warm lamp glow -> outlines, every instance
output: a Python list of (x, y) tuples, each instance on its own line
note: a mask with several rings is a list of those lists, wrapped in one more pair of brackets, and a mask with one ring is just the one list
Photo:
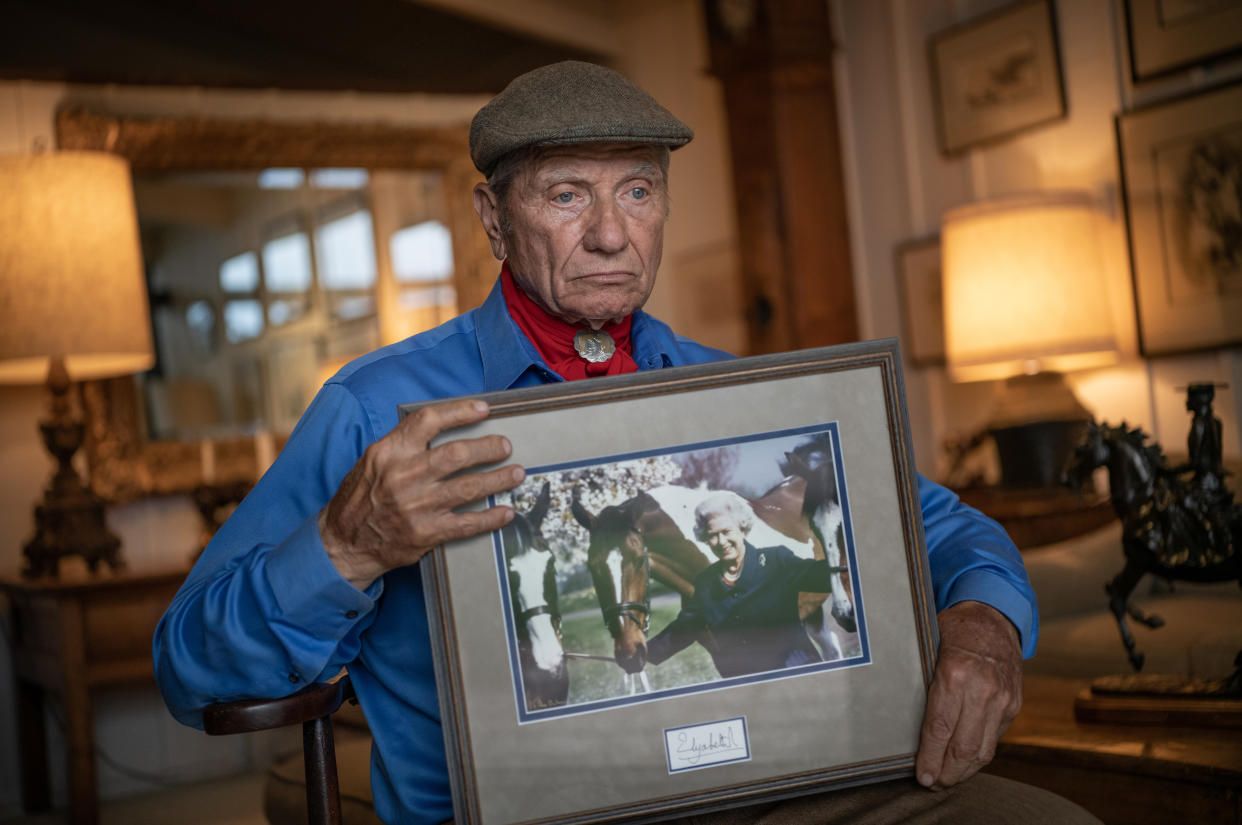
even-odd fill
[(23, 547), (25, 576), (57, 575), (61, 559), (79, 554), (94, 572), (102, 561), (115, 570), (123, 567), (119, 539), (107, 529), (103, 503), (82, 480), (72, 462), (86, 427), (74, 411), (70, 393), (71, 381), (122, 375), (147, 369), (153, 364), (153, 350), (135, 207), (128, 165), (122, 158), (104, 153), (68, 152), (0, 157), (0, 383), (47, 383), (50, 400), (48, 417), (39, 423), (44, 444), (58, 465), (34, 510), (35, 534)]
[(1115, 363), (1118, 357), (1097, 237), (1096, 213), (1089, 195), (1069, 192), (1049, 192), (982, 202), (953, 210), (943, 215), (942, 258), (947, 361), (951, 377), (958, 381), (996, 380), (1018, 375), (1086, 369)]
[(128, 165), (122, 158), (105, 153), (59, 152), (0, 157), (0, 383), (41, 383), (48, 379), (50, 358), (62, 355), (71, 381), (145, 371), (153, 365), (153, 351), (133, 192)]

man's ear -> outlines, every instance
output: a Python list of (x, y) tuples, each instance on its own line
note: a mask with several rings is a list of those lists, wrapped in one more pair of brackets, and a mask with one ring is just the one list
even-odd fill
[(504, 260), (507, 254), (505, 239), (497, 197), (486, 183), (481, 182), (475, 185), (473, 192), (473, 204), (489, 240), (493, 254), (497, 260)]

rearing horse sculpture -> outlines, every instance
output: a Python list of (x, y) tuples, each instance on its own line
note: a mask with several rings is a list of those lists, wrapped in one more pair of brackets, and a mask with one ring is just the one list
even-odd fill
[[(1139, 580), (1149, 572), (1167, 579), (1203, 582), (1236, 580), (1242, 583), (1242, 512), (1229, 494), (1207, 506), (1199, 492), (1168, 467), (1159, 446), (1145, 444), (1147, 436), (1140, 430), (1092, 423), (1088, 427), (1085, 442), (1077, 448), (1065, 472), (1065, 482), (1075, 487), (1089, 477), (1096, 467), (1107, 467), (1113, 505), (1123, 524), (1124, 568), (1106, 586), (1110, 607), (1115, 616), (1130, 662), (1136, 671), (1142, 669), (1144, 656), (1136, 647), (1126, 616), (1152, 628), (1164, 625), (1160, 616), (1148, 615), (1128, 600)], [(1231, 678), (1237, 681), (1242, 669)]]
[(526, 708), (532, 710), (563, 705), (568, 698), (569, 678), (560, 633), (560, 616), (554, 557), (541, 534), (541, 526), (550, 506), (550, 484), (545, 482), (533, 507), (526, 513), (516, 512), (514, 519), (502, 529), (502, 541), (505, 553), (511, 603), (514, 615)]

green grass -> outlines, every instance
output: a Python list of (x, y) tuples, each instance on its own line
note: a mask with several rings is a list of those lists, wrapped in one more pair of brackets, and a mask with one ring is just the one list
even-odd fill
[[(570, 688), (569, 705), (623, 696), (623, 671), (615, 662), (572, 659), (569, 662)], [(700, 645), (694, 644), (659, 665), (647, 665), (646, 670), (653, 691), (717, 680), (718, 675), (708, 653)], [(604, 625), (598, 603), (592, 599), (579, 615), (569, 616), (562, 601), (562, 609), (566, 615), (562, 622), (564, 645), (566, 652), (613, 656), (613, 641)], [(653, 603), (650, 627), (652, 637), (678, 614), (678, 601)]]

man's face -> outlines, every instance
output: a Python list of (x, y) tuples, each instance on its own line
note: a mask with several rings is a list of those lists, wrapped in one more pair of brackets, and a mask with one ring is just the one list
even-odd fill
[(707, 521), (704, 532), (707, 544), (718, 558), (726, 563), (727, 570), (734, 571), (740, 568), (745, 552), (745, 535), (732, 516), (725, 514), (712, 515)]
[(662, 232), (668, 209), (667, 184), (658, 163), (659, 151), (655, 147), (590, 144), (549, 149), (519, 171), (507, 196), (504, 213), (510, 223), (507, 232), (502, 225), (499, 240), (488, 227), (496, 255), (508, 257), (510, 269), (519, 286), (549, 313), (570, 323), (588, 323), (595, 328), (620, 319), (643, 306), (653, 288), (662, 253)]

